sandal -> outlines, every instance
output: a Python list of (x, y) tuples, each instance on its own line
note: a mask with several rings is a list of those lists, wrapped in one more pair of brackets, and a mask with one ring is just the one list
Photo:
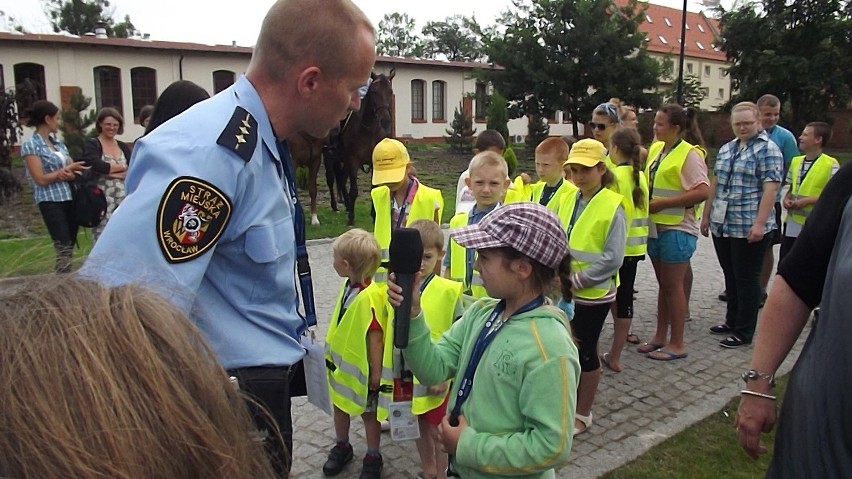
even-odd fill
[(639, 337), (635, 334), (631, 333), (627, 336), (626, 342), (632, 344), (638, 344), (641, 342)]
[(579, 430), (575, 428), (572, 434), (573, 437), (577, 437), (576, 436), (586, 432), (592, 424), (593, 416), (591, 411), (588, 416), (584, 416), (578, 413), (575, 413), (575, 420), (579, 421), (583, 424), (583, 428)]
[(665, 346), (664, 344), (646, 342), (637, 348), (637, 352), (645, 354), (658, 350)]

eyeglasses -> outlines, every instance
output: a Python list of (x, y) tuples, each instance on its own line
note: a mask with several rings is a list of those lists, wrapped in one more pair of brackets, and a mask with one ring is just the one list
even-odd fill
[(611, 125), (606, 123), (601, 123), (589, 122), (590, 126), (594, 129), (596, 129), (602, 131), (606, 129), (606, 128)]

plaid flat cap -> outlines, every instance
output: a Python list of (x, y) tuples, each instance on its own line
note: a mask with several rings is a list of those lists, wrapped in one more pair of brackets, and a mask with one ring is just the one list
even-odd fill
[(546, 266), (557, 269), (560, 263), (569, 252), (566, 233), (562, 228), (559, 218), (549, 209), (536, 203), (528, 202), (519, 202), (499, 207), (488, 214), (477, 224), (451, 229), (450, 234), (455, 241), (465, 248), (484, 249), (489, 248), (510, 247)]

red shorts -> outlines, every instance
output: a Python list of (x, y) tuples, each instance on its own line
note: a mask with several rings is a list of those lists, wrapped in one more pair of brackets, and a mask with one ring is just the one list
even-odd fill
[(444, 400), (439, 406), (432, 410), (425, 412), (421, 416), (425, 418), (428, 423), (436, 426), (440, 424), (443, 419), (446, 415), (449, 395), (446, 396)]

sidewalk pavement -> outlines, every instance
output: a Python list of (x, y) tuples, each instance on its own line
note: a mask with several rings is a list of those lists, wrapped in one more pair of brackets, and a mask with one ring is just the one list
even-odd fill
[[(692, 261), (695, 280), (690, 306), (692, 320), (686, 323), (687, 358), (669, 362), (653, 361), (636, 352), (634, 345), (627, 345), (622, 356), (623, 371), (615, 374), (605, 368), (593, 409), (594, 425), (574, 441), (569, 464), (557, 470), (557, 477), (594, 478), (633, 460), (652, 447), (698, 421), (721, 410), (742, 389), (740, 375), (749, 365), (752, 347), (730, 350), (719, 347), (718, 341), (724, 337), (709, 334), (708, 328), (724, 319), (725, 304), (716, 298), (725, 282), (710, 240), (702, 237)], [(331, 418), (308, 403), (304, 397), (293, 402), (294, 438), (293, 478), (322, 478), (321, 468), (335, 437)], [(332, 270), (331, 240), (316, 240), (309, 244), (319, 322), (318, 338), (324, 338), (328, 320), (342, 281)], [(644, 342), (653, 335), (656, 323), (657, 286), (650, 260), (640, 262), (636, 283), (635, 317), (632, 329)], [(383, 434), (384, 478), (414, 478), (420, 470), (418, 455), (413, 441), (393, 443), (388, 434)], [(366, 446), (361, 418), (353, 418), (350, 439), (355, 450), (355, 458), (338, 477), (346, 479), (358, 476)], [(809, 332), (808, 326), (779, 370), (780, 375), (790, 370)], [(608, 350), (612, 339), (612, 318), (605, 324), (599, 345), (601, 352)]]

